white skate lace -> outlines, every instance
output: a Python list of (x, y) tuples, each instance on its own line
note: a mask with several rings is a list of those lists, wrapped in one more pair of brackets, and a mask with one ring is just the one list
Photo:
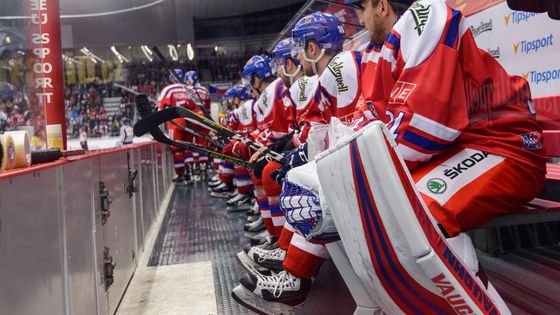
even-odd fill
[(282, 294), (284, 288), (295, 288), (295, 286), (297, 279), (289, 273), (285, 271), (281, 271), (281, 272), (274, 276), (266, 276), (258, 274), (257, 276), (261, 282), (264, 287), (268, 289), (272, 289), (273, 296), (278, 299)]
[(262, 262), (267, 259), (270, 258), (274, 259), (275, 258), (282, 258), (283, 254), (284, 254), (284, 250), (280, 248), (276, 248), (276, 249), (264, 252), (262, 256), (258, 258), (258, 262)]

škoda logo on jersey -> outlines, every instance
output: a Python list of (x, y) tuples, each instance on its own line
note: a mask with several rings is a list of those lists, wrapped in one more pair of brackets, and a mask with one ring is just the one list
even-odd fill
[(456, 178), (470, 169), (488, 157), (489, 153), (482, 151), (475, 153), (458, 163), (454, 166), (450, 168), (444, 169), (444, 175), (451, 180)]
[(487, 22), (481, 21), (479, 26), (476, 27), (472, 26), (470, 28), (472, 33), (474, 37), (476, 37), (482, 33), (489, 31), (491, 31), (493, 28), (492, 19), (491, 19)]
[(415, 84), (401, 81), (397, 81), (392, 91), (390, 96), (389, 103), (398, 104), (404, 104), (413, 92), (415, 89), (417, 85)]
[(337, 57), (329, 63), (328, 68), (335, 78), (337, 85), (337, 89), (339, 94), (340, 93), (348, 91), (348, 86), (344, 84), (342, 73), (342, 70), (344, 66), (343, 62), (339, 61)]

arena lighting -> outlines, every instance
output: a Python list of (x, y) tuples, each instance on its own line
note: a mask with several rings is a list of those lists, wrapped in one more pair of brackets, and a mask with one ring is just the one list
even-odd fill
[(219, 47), (217, 46), (215, 46), (214, 49), (215, 52), (218, 52)]
[(173, 61), (178, 61), (179, 59), (178, 51), (174, 45), (169, 44), (168, 47), (168, 52), (170, 56)]
[(115, 46), (111, 46), (110, 48), (111, 50), (115, 55), (119, 61), (121, 63), (125, 62), (128, 63), (129, 61), (128, 59), (123, 56), (120, 52), (118, 52)]
[(6, 44), (10, 44), (11, 42), (11, 37), (10, 36), (6, 36), (4, 40)]
[(99, 57), (93, 53), (86, 47), (84, 46), (80, 51), (86, 56), (88, 57), (95, 63), (99, 62), (104, 63), (105, 61), (105, 60)]
[(187, 46), (187, 56), (190, 62), (191, 61), (194, 59), (195, 55), (194, 49), (193, 48), (191, 44), (189, 43)]
[(146, 45), (142, 45), (141, 48), (142, 51), (147, 59), (151, 62), (152, 62), (154, 58), (153, 57), (153, 53), (150, 48)]

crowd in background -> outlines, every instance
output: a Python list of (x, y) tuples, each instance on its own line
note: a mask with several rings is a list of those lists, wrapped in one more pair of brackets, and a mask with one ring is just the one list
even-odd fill
[(110, 116), (107, 111), (104, 105), (104, 99), (115, 95), (111, 85), (101, 81), (95, 80), (91, 83), (86, 85), (78, 84), (66, 87), (65, 92), (65, 102), (67, 126), (67, 133), (69, 138), (77, 138), (82, 130), (90, 137), (118, 136), (123, 118), (133, 119), (133, 105), (127, 97), (122, 96), (118, 113)]
[[(93, 78), (87, 84), (79, 83), (71, 85), (65, 85), (64, 95), (68, 138), (77, 138), (82, 134), (93, 137), (118, 136), (124, 117), (133, 121), (134, 111), (134, 93), (127, 92), (111, 82), (106, 82), (98, 78)], [(115, 82), (123, 85), (129, 89), (148, 95), (150, 99), (155, 100), (162, 88), (171, 83), (168, 68), (180, 68), (184, 71), (194, 70), (198, 72), (200, 80), (204, 82), (236, 82), (240, 80), (242, 68), (249, 56), (259, 52), (252, 52), (245, 55), (238, 53), (229, 54), (214, 52), (199, 56), (196, 64), (191, 62), (176, 63), (167, 68), (160, 62), (136, 62), (127, 64), (123, 69), (122, 76), (125, 82)], [(29, 100), (23, 86), (15, 86), (5, 82), (0, 82), (4, 87), (0, 100), (0, 132), (16, 129), (20, 126), (37, 125), (45, 126), (42, 117), (32, 117), (33, 113), (28, 104)], [(108, 112), (105, 104), (108, 97), (120, 99), (119, 111)]]

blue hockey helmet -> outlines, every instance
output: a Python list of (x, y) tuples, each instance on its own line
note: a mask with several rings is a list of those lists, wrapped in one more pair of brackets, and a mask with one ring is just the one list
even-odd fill
[(336, 17), (334, 15), (320, 12), (315, 12), (300, 19), (292, 31), (292, 39), (294, 40), (296, 49), (292, 51), (292, 56), (307, 47), (308, 41), (312, 40), (316, 42), (318, 46), (326, 51), (337, 51), (342, 50), (345, 34), (342, 22)]
[(243, 101), (244, 100), (251, 99), (252, 97), (250, 92), (246, 85), (240, 84), (237, 85), (232, 88), (234, 89), (233, 94), (234, 97), (238, 97), (239, 99)]
[(277, 44), (272, 52), (272, 58), (275, 65), (285, 65), (285, 61), (289, 58), (293, 60), (296, 65), (299, 65), (299, 61), (292, 56), (292, 51), (295, 47), (295, 44), (292, 38), (287, 38), (282, 40)]
[(198, 75), (196, 71), (191, 71), (193, 70), (186, 72), (184, 76), (184, 82), (190, 85), (194, 85), (194, 84), (198, 83)]
[[(275, 71), (278, 73), (281, 68), (284, 74), (284, 75), (288, 77), (292, 85), (295, 77), (301, 69), (301, 66), (296, 56), (292, 56), (292, 51), (296, 49), (295, 44), (292, 38), (286, 38), (279, 42), (275, 47), (272, 53), (273, 63), (274, 63)], [(288, 73), (285, 68), (286, 62), (289, 57), (298, 68), (292, 73)]]
[(246, 85), (252, 85), (253, 81), (253, 75), (255, 75), (261, 80), (271, 77), (275, 74), (273, 67), (271, 58), (265, 55), (256, 55), (251, 57), (244, 67), (243, 70), (243, 83)]
[(227, 102), (231, 103), (233, 100), (235, 88), (233, 87), (232, 87), (227, 90), (226, 91), (223, 96), (223, 99)]
[(177, 69), (173, 69), (173, 72), (175, 75), (176, 76), (170, 75), (170, 80), (173, 82), (178, 83), (180, 83), (176, 81), (180, 80), (179, 81), (183, 79), (184, 75), (184, 71), (182, 69), (176, 68)]
[(0, 82), (0, 100), (1, 102), (5, 102), (7, 100), (16, 96), (16, 88), (11, 84), (7, 82)]
[[(344, 3), (344, 4), (349, 5), (355, 5), (359, 8), (362, 8), (361, 5), (362, 0), (345, 0)], [(389, 0), (390, 2), (394, 2), (411, 5), (415, 0)]]

